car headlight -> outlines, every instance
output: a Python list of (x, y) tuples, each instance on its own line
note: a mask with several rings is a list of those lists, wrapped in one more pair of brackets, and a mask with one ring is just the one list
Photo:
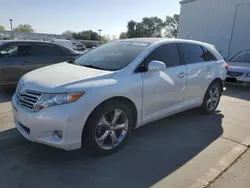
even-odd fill
[(39, 111), (44, 108), (51, 106), (64, 104), (74, 102), (80, 98), (84, 93), (85, 92), (76, 92), (74, 93), (53, 94), (47, 94), (43, 95), (43, 97), (39, 100), (37, 105), (36, 106), (35, 111)]

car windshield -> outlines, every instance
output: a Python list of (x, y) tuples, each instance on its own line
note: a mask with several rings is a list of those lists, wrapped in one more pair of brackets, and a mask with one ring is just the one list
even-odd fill
[(250, 52), (242, 52), (238, 54), (229, 61), (231, 62), (239, 62), (250, 63)]
[(112, 42), (101, 46), (90, 51), (76, 59), (74, 63), (80, 65), (93, 68), (105, 70), (114, 71), (119, 70), (125, 67), (129, 64), (148, 46), (149, 46), (149, 43), (140, 42), (126, 41), (115, 41), (117, 42)]

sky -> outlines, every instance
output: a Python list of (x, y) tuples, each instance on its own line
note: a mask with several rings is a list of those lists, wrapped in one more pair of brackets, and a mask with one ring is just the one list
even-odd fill
[(20, 24), (30, 24), (37, 33), (47, 33), (60, 34), (66, 30), (72, 30), (76, 32), (87, 30), (92, 30), (97, 31), (98, 29), (102, 29), (102, 34), (117, 35), (118, 37), (121, 32), (126, 31), (127, 22), (131, 20), (140, 21), (144, 17), (156, 16), (165, 19), (166, 15), (172, 16), (173, 14), (180, 13), (180, 9), (179, 0), (0, 0), (0, 25), (4, 26), (6, 30), (10, 30), (9, 18), (13, 19), (13, 28)]

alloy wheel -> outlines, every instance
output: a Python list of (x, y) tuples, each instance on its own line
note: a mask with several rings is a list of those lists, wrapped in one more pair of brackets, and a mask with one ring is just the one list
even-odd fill
[(109, 150), (114, 148), (120, 144), (122, 143), (122, 142), (125, 138), (128, 131), (128, 117), (126, 113), (123, 110), (119, 109), (113, 109), (102, 116), (98, 122), (95, 131), (95, 139), (98, 146), (105, 150)]
[(210, 112), (211, 111), (218, 105), (220, 95), (219, 88), (215, 86), (211, 88), (209, 92), (209, 97), (207, 101), (207, 108)]

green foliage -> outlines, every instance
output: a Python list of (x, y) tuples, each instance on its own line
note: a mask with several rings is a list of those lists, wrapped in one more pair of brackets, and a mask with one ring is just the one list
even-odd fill
[(22, 32), (35, 32), (35, 31), (32, 27), (31, 25), (27, 24), (22, 24), (18, 25), (15, 29), (14, 27), (13, 31)]
[(175, 14), (174, 13), (173, 17), (169, 16), (166, 16), (165, 27), (165, 37), (172, 37), (177, 38), (178, 34), (179, 22), (179, 15)]
[(128, 38), (127, 35), (127, 33), (125, 32), (121, 32), (119, 38), (120, 39), (124, 39)]
[[(147, 17), (143, 18), (141, 22), (136, 22), (132, 20), (128, 22), (127, 27), (127, 32), (122, 32), (120, 35), (120, 39), (125, 38), (133, 38), (152, 37), (162, 37), (164, 33), (165, 35), (163, 36), (168, 37), (177, 37), (178, 33), (179, 19), (179, 15), (176, 14), (172, 16), (174, 17), (168, 16), (167, 16), (165, 21), (157, 17)], [(165, 34), (163, 31), (165, 30)]]
[(99, 41), (100, 39), (100, 37), (98, 33), (91, 30), (86, 30), (88, 31), (83, 31), (76, 33), (76, 32), (72, 34), (72, 37), (76, 39), (83, 40), (92, 40)]
[(0, 31), (4, 31), (5, 29), (5, 27), (1, 25), (0, 26)]
[[(129, 21), (127, 25), (127, 31), (125, 32), (120, 33), (119, 39), (133, 38), (152, 37), (162, 37), (177, 38), (178, 33), (179, 21), (179, 15), (175, 14), (172, 18), (171, 16), (166, 16), (166, 20), (164, 21), (161, 19), (157, 17), (144, 17), (141, 22), (137, 22), (133, 20)], [(117, 38), (114, 34), (113, 36), (107, 35), (101, 36), (96, 32), (89, 30), (79, 32), (75, 32), (68, 30), (63, 33), (63, 35), (73, 36), (75, 39), (84, 40), (92, 40), (97, 41), (101, 40), (107, 42), (115, 40), (117, 40)]]
[(127, 33), (127, 37), (129, 38), (152, 37), (161, 37), (161, 32), (164, 27), (164, 23), (160, 18), (156, 17), (144, 17), (141, 22), (138, 22), (138, 23), (132, 20), (128, 22), (127, 29), (128, 29)]

